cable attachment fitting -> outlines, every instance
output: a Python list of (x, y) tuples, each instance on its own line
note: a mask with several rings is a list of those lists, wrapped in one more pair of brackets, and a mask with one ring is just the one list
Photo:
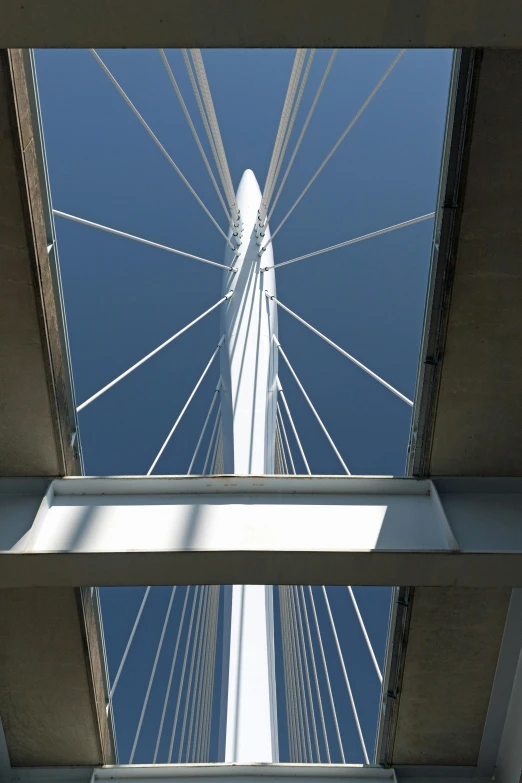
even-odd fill
[(255, 224), (256, 241), (257, 245), (261, 245), (266, 232), (267, 223), (265, 218), (262, 217), (260, 211), (258, 211), (257, 215), (256, 226)]
[(244, 227), (241, 218), (241, 214), (238, 210), (237, 216), (237, 220), (233, 220), (233, 236), (236, 237), (236, 242), (239, 246), (241, 243), (241, 238), (244, 231)]

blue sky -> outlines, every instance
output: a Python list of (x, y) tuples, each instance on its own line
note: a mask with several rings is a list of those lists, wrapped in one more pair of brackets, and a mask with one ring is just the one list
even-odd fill
[[(88, 51), (41, 50), (36, 56), (54, 208), (218, 261), (222, 261), (225, 242), (145, 132)], [(435, 203), (451, 61), (450, 51), (408, 51), (274, 241), (275, 263), (433, 211)], [(76, 394), (79, 403), (214, 303), (220, 296), (222, 271), (57, 218), (57, 229)], [(278, 298), (411, 398), (414, 389), (433, 224), (427, 222), (277, 270)], [(80, 414), (81, 438), (87, 474), (142, 474), (146, 472), (219, 339), (219, 315), (217, 311)], [(411, 409), (284, 313), (280, 312), (280, 341), (353, 474), (403, 474)], [(246, 167), (252, 169), (263, 186), (294, 55), (291, 50), (222, 50), (203, 53), (234, 185)], [(157, 50), (99, 52), (210, 210), (225, 228), (222, 211)], [(271, 223), (274, 229), (395, 56), (392, 50), (341, 50), (337, 58)], [(150, 669), (169, 591), (159, 587), (146, 620), (151, 632), (138, 640), (127, 670), (135, 689), (121, 685), (118, 736), (122, 761), (126, 759)], [(185, 473), (217, 379), (216, 363), (159, 463), (156, 473)], [(279, 373), (313, 473), (340, 473), (340, 465), (283, 366)], [(140, 599), (140, 591), (102, 591), (110, 669), (114, 673)], [(358, 591), (363, 613), (382, 659), (388, 610), (388, 590)], [(366, 666), (345, 594), (332, 591), (357, 672)], [(317, 51), (296, 124), (296, 138), (326, 66), (331, 51)], [(180, 51), (166, 52), (197, 128), (204, 135)], [(374, 730), (377, 690), (370, 685), (370, 673), (359, 677), (359, 700), (369, 735)], [(146, 760), (147, 748), (143, 745), (136, 760)]]

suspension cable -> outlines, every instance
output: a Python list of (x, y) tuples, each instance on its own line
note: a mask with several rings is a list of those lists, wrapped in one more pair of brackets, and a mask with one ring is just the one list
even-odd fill
[(387, 382), (347, 352), (345, 351), (298, 315), (280, 302), (275, 296), (271, 296), (265, 291), (266, 296), (274, 301), (283, 309), (300, 322), (356, 365), (407, 404), (413, 407), (413, 402)]
[(129, 765), (133, 763), (134, 756), (141, 731), (142, 725), (155, 675), (157, 666), (161, 651), (168, 623), (177, 586), (173, 586), (171, 592), (170, 598), (167, 609), (164, 622), (150, 676), (148, 685), (141, 712), (129, 760)]
[(237, 271), (236, 267), (232, 267), (227, 265), (216, 262), (167, 246), (118, 230), (57, 210), (53, 209), (53, 214), (71, 221), (99, 229), (112, 234), (136, 241), (143, 244), (160, 249), (217, 267), (228, 269), (232, 271)]
[[(268, 206), (271, 202), (283, 162), (290, 139), (301, 101), (315, 53), (315, 49), (311, 49), (308, 54), (308, 58), (297, 96), (295, 100), (282, 143), (269, 191), (266, 201)], [(303, 62), (304, 64), (305, 54), (303, 54)], [(306, 53), (306, 49), (302, 52)]]
[(288, 646), (291, 665), (291, 674), (293, 705), (295, 720), (296, 752), (296, 760), (299, 762), (306, 762), (306, 754), (303, 715), (301, 703), (298, 674), (297, 658), (295, 647), (295, 639), (293, 631), (293, 618), (291, 613), (289, 593), (290, 587), (284, 585), (284, 597), (286, 605), (287, 626), (288, 634)]
[(336, 629), (331, 610), (325, 586), (323, 584), (322, 589), (324, 598), (330, 621), (331, 626), (335, 641), (349, 697), (355, 722), (366, 764), (370, 763), (359, 719), (354, 700), (341, 649), (338, 638)]
[(200, 595), (193, 641), (189, 672), (189, 676), (187, 686), (184, 711), (178, 755), (178, 763), (181, 763), (188, 711), (194, 666), (196, 654), (196, 650), (200, 629), (201, 615), (203, 604), (205, 599), (206, 587), (202, 585)]
[(304, 712), (308, 756), (308, 760), (313, 764), (313, 758), (309, 718), (309, 707), (306, 696), (305, 678), (303, 672), (307, 670), (307, 660), (304, 653), (305, 652), (301, 645), (301, 640), (299, 636), (299, 628), (295, 597), (295, 586), (290, 586), (289, 590), (290, 594), (291, 610), (294, 617), (294, 623), (296, 643), (296, 647), (298, 651), (298, 662)]
[[(209, 650), (213, 601), (213, 591), (212, 587), (208, 587), (208, 596), (204, 622), (202, 652), (198, 665), (197, 688), (197, 695), (198, 693), (192, 748), (190, 755), (190, 762), (196, 762), (200, 761), (200, 750), (202, 735), (204, 714), (203, 716), (206, 694), (205, 688), (208, 663)], [(191, 729), (188, 736), (191, 737)]]
[(291, 135), (297, 114), (308, 78), (310, 70), (316, 49), (311, 49), (308, 55), (308, 59), (295, 102), (292, 111), (279, 156), (267, 200), (268, 205), (270, 203), (274, 192)]
[(222, 438), (222, 433), (221, 420), (219, 425), (213, 454), (210, 470), (210, 475), (217, 475), (217, 464), (219, 453), (219, 449), (221, 444)]
[(228, 292), (230, 293), (223, 297), (221, 299), (195, 319), (136, 363), (77, 407), (78, 413), (123, 379), (159, 352), (165, 347), (176, 339), (224, 302), (231, 297), (233, 292)]
[(283, 436), (284, 441), (292, 469), (293, 474), (296, 475), (296, 471), (291, 450), (290, 447), (286, 430), (281, 410), (280, 409), (279, 403), (277, 403), (277, 414), (278, 414)]
[(146, 475), (150, 476), (170, 440), (181, 420), (190, 403), (195, 395), (205, 376), (224, 342), (225, 336), (223, 335), (198, 381), (195, 386), (183, 408), (170, 431)]
[(209, 744), (207, 748), (207, 735), (210, 743), (210, 731), (212, 723), (212, 712), (214, 681), (214, 674), (219, 612), (220, 588), (219, 584), (211, 586), (212, 596), (211, 619), (209, 636), (208, 653), (207, 661), (205, 665), (205, 680), (204, 709), (202, 717), (202, 725), (200, 743), (198, 743), (197, 758), (203, 761), (208, 761), (210, 749)]
[(321, 419), (296, 374), (278, 340), (274, 334), (274, 341), (275, 341), (280, 353), (285, 361), (289, 369), (310, 407), (328, 440), (333, 450), (340, 462), (347, 475), (351, 475), (350, 472)]
[(185, 103), (178, 85), (163, 49), (159, 49), (160, 54), (185, 116), (204, 162), (228, 221), (232, 224), (232, 219), (224, 200), (207, 157)]
[(271, 206), (270, 212), (267, 219), (270, 220), (274, 211), (276, 205), (288, 176), (309, 124), (319, 99), (332, 66), (338, 50), (334, 48), (317, 91), (293, 151), (276, 195)]
[(288, 122), (303, 61), (303, 49), (297, 49), (295, 54), (286, 94), (281, 113), (273, 148), (261, 201), (259, 208), (259, 223), (263, 224), (268, 206), (267, 201), (272, 181), (287, 127)]
[(217, 411), (208, 447), (202, 474), (202, 476), (206, 474), (207, 467), (212, 449), (217, 428), (218, 424), (220, 420), (221, 406), (219, 404)]
[(406, 51), (404, 48), (397, 56), (382, 77), (347, 127), (343, 132), (334, 146), (328, 154), (285, 216), (262, 249), (265, 249), (273, 240), (276, 235), (319, 175), (357, 121), (397, 64)]
[(171, 689), (172, 682), (181, 636), (186, 609), (188, 599), (190, 591), (190, 584), (186, 589), (184, 601), (173, 656), (165, 695), (161, 718), (156, 743), (153, 760), (153, 764), (156, 763), (163, 729), (165, 716)]
[(221, 385), (221, 378), (220, 378), (217, 385), (213, 395), (210, 407), (208, 412), (202, 429), (193, 455), (186, 475), (190, 475), (200, 447), (203, 438), (218, 394), (219, 394)]
[(280, 425), (278, 425), (279, 436), (280, 446), (285, 472), (288, 476), (290, 473), (287, 456), (284, 444)]
[(192, 65), (186, 49), (181, 49), (190, 81), (197, 103), (204, 126), (218, 172), (226, 197), (228, 200), (227, 190), (224, 184), (224, 176), (219, 159), (218, 153), (201, 96), (196, 80)]
[[(201, 666), (201, 661), (203, 650), (203, 646), (207, 623), (208, 608), (210, 595), (209, 586), (205, 585), (203, 588), (203, 597), (202, 601), (203, 605), (201, 625), (201, 630), (198, 641), (197, 650), (194, 650), (193, 663), (195, 660), (194, 681), (192, 692), (192, 704), (191, 702), (189, 725), (187, 735), (187, 744), (185, 758), (186, 762), (194, 761), (191, 755), (192, 735), (194, 724), (194, 715), (199, 693), (199, 686)], [(186, 711), (188, 707), (188, 698), (186, 704)]]
[(281, 460), (280, 453), (278, 437), (277, 432), (276, 433), (274, 447), (274, 465), (273, 474), (277, 475), (281, 475), (283, 472), (281, 464)]
[(192, 760), (198, 763), (202, 762), (203, 743), (206, 723), (206, 715), (208, 692), (208, 675), (211, 653), (211, 644), (213, 632), (213, 627), (214, 607), (215, 599), (214, 586), (210, 586), (210, 602), (208, 612), (208, 622), (207, 629), (205, 633), (205, 646), (203, 656), (201, 679), (201, 692), (195, 730), (195, 739), (194, 743)]
[(279, 449), (282, 468), (282, 472), (288, 476), (290, 472), (288, 468), (288, 464), (282, 437), (280, 424), (279, 419), (276, 411), (276, 441), (278, 445)]
[(276, 430), (274, 442), (274, 465), (273, 474), (278, 475), (283, 474), (282, 461), (280, 452), (279, 439), (279, 434), (277, 426)]
[(145, 591), (132, 629), (119, 666), (114, 681), (110, 690), (110, 699), (112, 700), (122, 672), (125, 663), (133, 640), (139, 623), (151, 588), (148, 586)]
[(208, 762), (210, 753), (210, 743), (212, 723), (212, 711), (214, 690), (213, 686), (214, 682), (217, 645), (217, 639), (219, 616), (220, 593), (221, 589), (219, 585), (215, 586), (215, 598), (213, 620), (211, 646), (211, 658), (207, 680), (208, 685), (207, 690), (205, 730), (202, 745), (202, 758)]
[(223, 430), (221, 422), (220, 433), (220, 437), (219, 446), (216, 465), (216, 474), (224, 474), (224, 465), (223, 434)]
[(224, 238), (233, 251), (235, 250), (234, 246), (230, 241), (208, 209), (159, 140), (142, 116), (103, 61), (95, 50), (91, 48), (91, 52), (104, 71), (145, 129), (181, 179), (213, 223)]
[(213, 142), (212, 147), (214, 155), (214, 149), (217, 156), (216, 162), (222, 182), (223, 188), (227, 196), (234, 221), (238, 220), (238, 214), (234, 190), (230, 174), (227, 160), (209, 85), (203, 60), (200, 49), (190, 49), (195, 74), (198, 84), (201, 97)]
[(344, 751), (333, 696), (323, 644), (315, 604), (312, 587), (308, 586), (309, 593), (315, 624), (316, 631), (319, 643), (323, 664), (327, 686), (337, 737), (342, 759), (342, 764), (346, 763)]
[(289, 752), (291, 762), (297, 762), (297, 758), (295, 724), (295, 718), (291, 677), (291, 662), (289, 657), (287, 619), (284, 594), (285, 586), (279, 585), (278, 592), (280, 613), (281, 633), (281, 638), (283, 657), (284, 680), (287, 720), (287, 725)]
[(297, 757), (297, 761), (305, 763), (307, 762), (305, 735), (304, 718), (304, 713), (302, 708), (301, 699), (298, 662), (296, 653), (294, 619), (291, 609), (290, 596), (291, 586), (286, 586), (285, 591), (287, 604), (289, 645), (292, 664), (294, 706), (296, 717)]
[(293, 586), (289, 586), (289, 598), (290, 612), (292, 619), (292, 627), (296, 657), (296, 669), (298, 673), (299, 685), (298, 697), (300, 701), (300, 711), (304, 719), (304, 735), (303, 744), (306, 739), (306, 744), (303, 746), (305, 750), (305, 762), (313, 762), (309, 721), (306, 693), (303, 672), (306, 667), (306, 660), (303, 665), (303, 658), (301, 650), (298, 628), (297, 615), (294, 600)]
[[(331, 763), (331, 759), (325, 721), (321, 695), (313, 646), (310, 628), (307, 605), (303, 586), (301, 584), (300, 589), (302, 602), (304, 611), (305, 623), (307, 631), (307, 635), (314, 676), (317, 700), (319, 708), (324, 741), (328, 764)], [(319, 751), (319, 762), (321, 762), (321, 756)]]
[(302, 647), (303, 653), (303, 658), (305, 662), (305, 671), (306, 677), (308, 698), (310, 706), (311, 721), (314, 738), (314, 742), (316, 750), (316, 761), (320, 763), (320, 754), (316, 721), (315, 708), (312, 693), (308, 659), (306, 650), (302, 614), (299, 597), (299, 591), (297, 586), (293, 586), (294, 598), (297, 608), (298, 621)]
[(293, 419), (291, 415), (290, 410), (279, 379), (278, 380), (278, 392), (280, 396), (286, 411), (292, 430), (300, 452), (301, 456), (306, 468), (308, 475), (311, 475), (311, 471), (298, 435)]
[(184, 680), (193, 624), (194, 614), (200, 587), (196, 585), (193, 598), (185, 648), (181, 675), (178, 689), (178, 693), (169, 748), (168, 759), (168, 763), (171, 764), (172, 755), (180, 705), (184, 684)]
[(279, 422), (276, 423), (276, 428), (274, 446), (274, 456), (275, 468), (274, 472), (277, 474), (284, 474), (285, 472), (282, 454), (281, 449), (281, 439), (280, 435)]
[(297, 49), (295, 55), (279, 123), (268, 171), (259, 211), (260, 224), (264, 222), (269, 205), (269, 198), (281, 150), (285, 137), (299, 79), (303, 65), (306, 49)]
[(381, 671), (379, 666), (368, 634), (354, 594), (351, 586), (347, 586), (348, 591), (364, 637), (371, 657), (380, 682), (382, 683), (383, 680)]
[(205, 713), (204, 715), (206, 700), (206, 685), (208, 664), (210, 652), (210, 642), (212, 631), (212, 617), (214, 597), (213, 587), (208, 586), (209, 596), (206, 610), (205, 625), (203, 635), (203, 646), (201, 666), (199, 672), (199, 690), (194, 731), (194, 737), (190, 759), (192, 763), (199, 763), (202, 761), (201, 756), (201, 745), (203, 734)]
[(273, 265), (264, 267), (264, 271), (293, 263), (319, 255), (327, 252), (351, 245), (406, 227), (416, 224), (434, 217), (436, 213), (432, 212), (385, 228), (327, 247), (296, 258)]
[(190, 51), (203, 102), (207, 115), (221, 167), (221, 171), (223, 175), (223, 186), (226, 194), (228, 194), (229, 204), (234, 221), (238, 221), (238, 213), (233, 186), (215, 109), (213, 102), (202, 56), (201, 50), (192, 48)]

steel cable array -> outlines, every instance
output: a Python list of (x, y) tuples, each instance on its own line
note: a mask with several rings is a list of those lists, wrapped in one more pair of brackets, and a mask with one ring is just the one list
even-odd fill
[(160, 49), (160, 54), (185, 116), (189, 125), (190, 129), (209, 175), (229, 223), (233, 223), (233, 219), (226, 205), (203, 147), (200, 140), (193, 122), (169, 63), (163, 49)]
[[(172, 587), (140, 711), (129, 760), (132, 765), (138, 751), (145, 716), (151, 709), (150, 698), (162, 652), (170, 658), (169, 673), (165, 688), (152, 761), (156, 763), (163, 756), (170, 763), (175, 754), (178, 763), (198, 763), (211, 761), (211, 736), (216, 727), (213, 723), (213, 702), (220, 685), (216, 678), (216, 664), (220, 610), (221, 587), (213, 584), (193, 587)], [(333, 689), (330, 671), (333, 659), (329, 652), (331, 641), (325, 642), (318, 615), (316, 601), (321, 595), (346, 687), (364, 758), (369, 763), (362, 729), (326, 587), (280, 585), (278, 589), (279, 603), (279, 636), (281, 650), (286, 721), (279, 729), (287, 734), (289, 761), (300, 763), (332, 763), (331, 739), (328, 735), (327, 710), (334, 725), (339, 754), (345, 764), (345, 756), (338, 710), (344, 697)], [(114, 695), (151, 590), (148, 586), (140, 603), (111, 691)], [(353, 590), (348, 586), (349, 598), (357, 616), (362, 633), (380, 683), (382, 675)], [(170, 722), (171, 727), (168, 749), (161, 751), (165, 725)], [(182, 610), (174, 610), (175, 598), (183, 592)], [(178, 616), (176, 633), (167, 634), (174, 616)], [(188, 611), (190, 616), (187, 630), (184, 623)], [(172, 696), (174, 682), (176, 697), (174, 706)], [(313, 618), (313, 631), (309, 615)], [(179, 671), (181, 650), (182, 663)], [(317, 652), (322, 665), (318, 664)]]
[[(239, 216), (234, 189), (224, 147), (205, 69), (200, 49), (191, 49), (190, 51), (204, 109), (202, 115), (206, 114), (207, 122), (204, 126), (212, 139), (211, 145), (223, 186), (227, 198), (234, 222), (238, 222)], [(201, 112), (201, 102), (198, 103)]]
[[(318, 618), (314, 594), (311, 586), (307, 586), (308, 596), (307, 600), (304, 586), (279, 585), (278, 589), (280, 618), (281, 646), (283, 664), (289, 758), (291, 762), (304, 763), (332, 762), (319, 675), (315, 655), (315, 646), (319, 646), (323, 667), (322, 677), (328, 693), (332, 718), (335, 725), (339, 750), (343, 763), (345, 763), (345, 755), (331, 681), (328, 663)], [(325, 586), (321, 588), (341, 664), (365, 762), (369, 763), (365, 742), (337, 634)], [(316, 639), (314, 644), (309, 621), (308, 602), (311, 608), (315, 623)], [(321, 729), (321, 739), (319, 735), (319, 725)]]
[(261, 202), (259, 209), (259, 220), (260, 224), (264, 224), (268, 209), (272, 192), (275, 185), (276, 174), (289, 125), (296, 92), (306, 53), (306, 49), (298, 49), (296, 52), (278, 128), (270, 162)]
[[(305, 763), (331, 761), (335, 744), (328, 735), (328, 725), (333, 722), (340, 757), (345, 762), (339, 692), (332, 687), (330, 650), (336, 649), (364, 760), (369, 761), (364, 735), (326, 587), (282, 585), (278, 586), (279, 626), (285, 706), (290, 761)], [(183, 592), (181, 616), (169, 655), (170, 664), (153, 755), (154, 764), (161, 755), (169, 762), (209, 762), (213, 729), (213, 701), (217, 687), (216, 662), (219, 639), (221, 594), (220, 586), (172, 587), (140, 710), (129, 759), (132, 764), (140, 746), (144, 719), (151, 709), (151, 694), (162, 655), (171, 642), (168, 631), (174, 608)], [(159, 52), (204, 163), (235, 236), (240, 236), (239, 217), (233, 184), (201, 51), (193, 48), (182, 52), (217, 171), (216, 178), (164, 51)], [(273, 213), (325, 85), (338, 50), (333, 51), (279, 185), (279, 180), (316, 50), (297, 49), (295, 56), (260, 205), (258, 227), (260, 233)], [(198, 458), (203, 461), (202, 451), (206, 448), (202, 474), (224, 472), (224, 448), (219, 380), (215, 389), (186, 475), (191, 475)], [(296, 458), (301, 460), (309, 476), (311, 471), (282, 387), (277, 380), (278, 396), (274, 442), (276, 474), (298, 473), (290, 443), (297, 445)], [(93, 56), (176, 172), (234, 251), (235, 248), (95, 50)], [(399, 53), (273, 233), (273, 239), (353, 127), (405, 51)], [(231, 267), (56, 210), (57, 216), (234, 272)], [(430, 219), (431, 213), (264, 268), (266, 270), (304, 260)], [(80, 411), (231, 297), (231, 292), (80, 405)], [(270, 299), (410, 406), (413, 402), (267, 292)], [(109, 710), (142, 621), (152, 588), (146, 587), (109, 694)], [(273, 340), (347, 475), (349, 470), (276, 337)], [(348, 605), (352, 606), (375, 672), (381, 684), (382, 673), (352, 587), (348, 586)], [(223, 344), (221, 339), (146, 475), (151, 474)], [(324, 601), (324, 614), (328, 617), (331, 636), (326, 642), (327, 627), (321, 628), (316, 601)], [(169, 727), (168, 751), (161, 753), (165, 724)], [(212, 430), (208, 435), (215, 408)], [(190, 616), (185, 630), (186, 614)], [(260, 288), (260, 301), (265, 301)]]

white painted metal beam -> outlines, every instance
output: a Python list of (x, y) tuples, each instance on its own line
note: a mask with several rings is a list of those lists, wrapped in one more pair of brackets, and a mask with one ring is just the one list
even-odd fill
[[(13, 768), (11, 780), (21, 783), (89, 783), (99, 780), (126, 780), (145, 783), (150, 780), (175, 781), (179, 783), (193, 783), (198, 780), (218, 779), (236, 780), (240, 783), (253, 783), (258, 779), (267, 779), (272, 783), (283, 783), (290, 778), (297, 783), (319, 783), (331, 780), (349, 781), (353, 783), (413, 783), (492, 783), (492, 778), (478, 775), (476, 767), (448, 767), (416, 766), (385, 768), (374, 765), (330, 764), (217, 764), (129, 765), (105, 766), (100, 768), (80, 767)], [(517, 783), (518, 778), (508, 783)]]
[(316, 781), (336, 779), (349, 780), (355, 783), (366, 781), (375, 781), (381, 783), (395, 783), (396, 779), (393, 769), (386, 769), (374, 766), (354, 765), (322, 765), (278, 764), (236, 764), (192, 765), (173, 765), (114, 766), (96, 770), (94, 780), (115, 779), (141, 781), (152, 779), (176, 780), (182, 783), (191, 783), (196, 779), (238, 779), (242, 782), (259, 778), (268, 779), (273, 783), (282, 783), (290, 778)]
[[(145, 783), (151, 780), (175, 781), (179, 783), (193, 783), (200, 780), (235, 780), (239, 783), (250, 783), (262, 778), (274, 783), (285, 783), (289, 778), (298, 783), (308, 781), (312, 783), (334, 780), (356, 783), (436, 783), (491, 783), (492, 778), (480, 776), (475, 767), (448, 767), (416, 766), (385, 768), (374, 765), (331, 764), (239, 764), (219, 763), (215, 764), (127, 765), (105, 766), (100, 768), (82, 767), (13, 768), (11, 780), (21, 783), (90, 783), (100, 780), (124, 780)], [(508, 783), (518, 783), (514, 778)]]
[(324, 780), (341, 780), (353, 783), (397, 783), (394, 770), (371, 765), (281, 764), (238, 764), (221, 763), (217, 764), (183, 764), (125, 765), (107, 766), (100, 768), (77, 767), (53, 768), (13, 768), (13, 779), (21, 783), (42, 783), (47, 780), (56, 783), (93, 783), (98, 780), (131, 780), (137, 783), (152, 780), (177, 781), (177, 783), (192, 783), (196, 780), (236, 780), (240, 783), (245, 783), (259, 779), (266, 779), (273, 783), (283, 783), (288, 780), (318, 782)]
[(0, 484), (0, 586), (55, 585), (116, 585), (225, 583), (248, 584), (457, 585), (522, 585), (522, 483), (516, 479), (448, 479), (438, 482), (439, 494), (431, 482), (400, 478), (259, 476), (231, 477), (71, 478), (52, 481), (42, 501), (40, 486), (32, 480), (3, 480)]

